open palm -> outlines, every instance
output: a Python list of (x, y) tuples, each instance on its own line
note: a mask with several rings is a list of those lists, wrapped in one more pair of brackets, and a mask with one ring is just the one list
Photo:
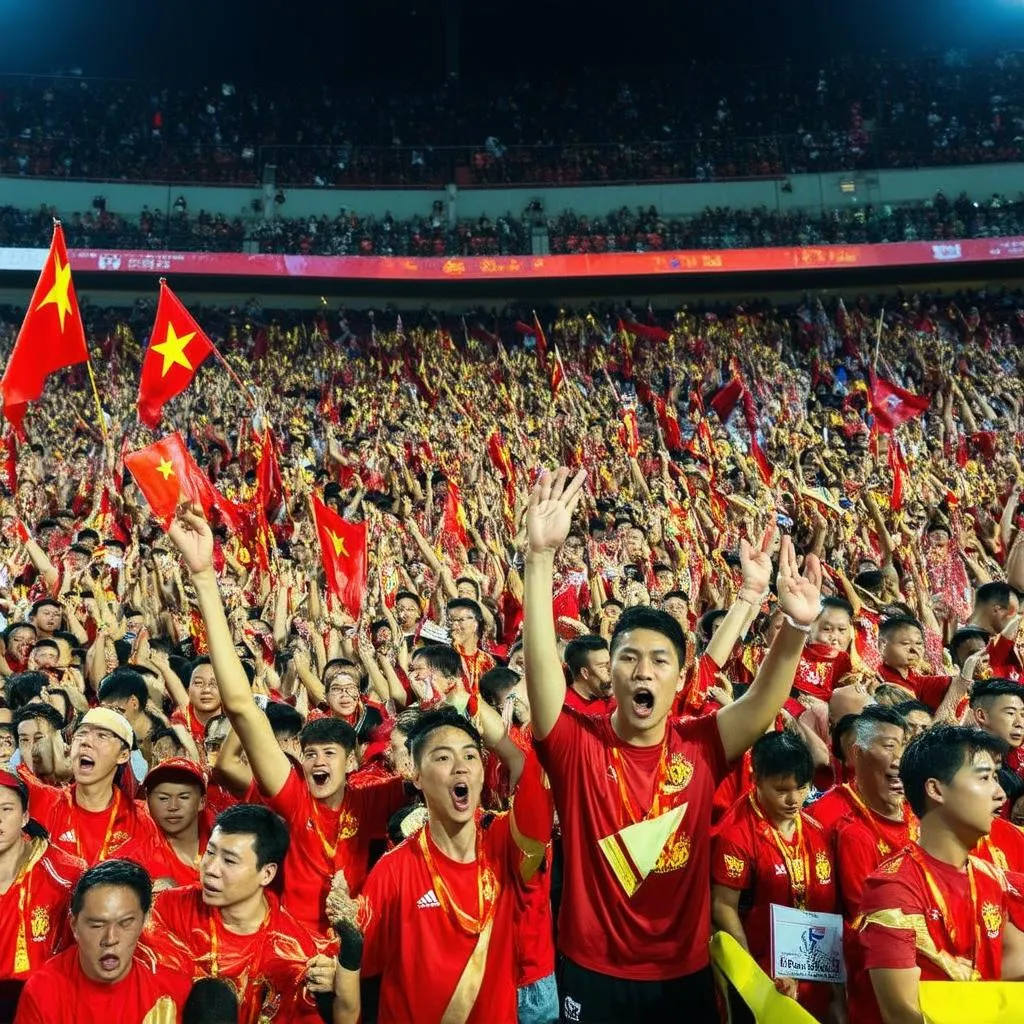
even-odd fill
[(803, 574), (799, 569), (792, 541), (787, 535), (782, 540), (779, 556), (779, 567), (776, 584), (780, 609), (799, 625), (810, 625), (819, 615), (821, 608), (821, 594), (822, 574), (819, 559), (811, 553), (805, 557)]
[(168, 536), (181, 554), (190, 572), (194, 574), (213, 568), (213, 554), (214, 548), (212, 532), (198, 506), (180, 508), (168, 531)]
[(536, 553), (557, 551), (564, 542), (571, 528), (572, 516), (580, 499), (586, 475), (582, 470), (567, 483), (569, 470), (561, 466), (554, 474), (546, 470), (542, 472), (531, 492), (526, 517), (529, 551)]

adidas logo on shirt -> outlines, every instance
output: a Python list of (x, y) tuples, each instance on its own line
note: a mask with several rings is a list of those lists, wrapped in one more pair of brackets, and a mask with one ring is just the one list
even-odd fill
[(58, 841), (61, 842), (70, 842), (68, 843), (76, 842), (76, 836), (74, 830), (68, 830), (59, 836)]
[(416, 906), (420, 909), (439, 908), (440, 903), (433, 889), (431, 889), (417, 900)]

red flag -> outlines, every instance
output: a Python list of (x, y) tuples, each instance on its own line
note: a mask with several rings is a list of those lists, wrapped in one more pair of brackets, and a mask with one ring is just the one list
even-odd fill
[(237, 530), (239, 519), (236, 507), (219, 493), (191, 456), (180, 433), (175, 432), (142, 449), (126, 454), (123, 461), (143, 493), (152, 511), (166, 529), (182, 499), (201, 506), (208, 519), (216, 509), (231, 530)]
[(138, 397), (138, 412), (140, 420), (155, 429), (159, 424), (164, 403), (184, 391), (191, 382), (199, 366), (213, 349), (212, 343), (193, 318), (173, 293), (165, 281), (161, 279), (159, 300), (153, 329), (142, 367)]
[(676, 410), (673, 404), (652, 393), (650, 399), (658, 419), (667, 448), (671, 451), (677, 451), (682, 449), (683, 443)]
[(27, 403), (40, 397), (47, 377), (56, 370), (88, 361), (88, 354), (83, 325), (73, 283), (63, 232), (59, 222), (55, 222), (51, 245), (9, 360), (0, 383), (4, 415), (15, 428), (21, 441), (25, 438), (22, 425)]
[(15, 435), (13, 430), (6, 430), (0, 440), (0, 484), (4, 485), (9, 495), (14, 496), (17, 491), (17, 447)]
[(564, 383), (565, 379), (565, 372), (563, 363), (558, 349), (556, 344), (554, 351), (554, 357), (551, 368), (550, 375), (550, 382), (553, 397), (557, 398)]
[(890, 508), (893, 513), (900, 510), (903, 504), (904, 484), (907, 467), (899, 442), (894, 438), (890, 438), (888, 445), (888, 462), (892, 476), (892, 490), (890, 500)]
[(278, 445), (273, 433), (268, 427), (261, 440), (261, 449), (256, 471), (257, 493), (260, 499), (265, 515), (273, 518), (280, 508), (283, 501), (283, 482), (277, 455)]
[(619, 320), (620, 329), (625, 331), (634, 336), (647, 341), (658, 342), (664, 342), (670, 339), (670, 333), (659, 326), (646, 325), (633, 321), (625, 322)]
[(328, 507), (318, 497), (312, 496), (316, 525), (329, 592), (339, 600), (353, 619), (359, 619), (367, 582), (367, 530), (365, 522), (356, 524), (349, 523)]
[(536, 351), (538, 359), (542, 369), (546, 369), (547, 345), (547, 340), (536, 313), (534, 311), (533, 318), (536, 340)]
[(871, 410), (879, 431), (888, 434), (902, 424), (920, 415), (930, 407), (930, 398), (917, 395), (875, 375), (874, 371), (869, 371), (869, 398)]
[(752, 434), (751, 439), (751, 443), (750, 454), (757, 468), (762, 481), (767, 486), (771, 486), (774, 473), (774, 469), (757, 440), (756, 436)]
[(715, 412), (723, 423), (727, 421), (736, 405), (740, 400), (744, 390), (743, 382), (739, 377), (733, 376), (730, 381), (717, 391), (707, 405)]
[(462, 501), (460, 488), (449, 476), (446, 486), (446, 493), (442, 524), (443, 531), (464, 547), (468, 548), (469, 540), (466, 515)]

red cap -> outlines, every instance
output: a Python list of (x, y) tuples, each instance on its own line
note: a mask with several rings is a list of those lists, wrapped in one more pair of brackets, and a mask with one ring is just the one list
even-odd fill
[(197, 763), (186, 758), (177, 757), (164, 760), (149, 770), (145, 778), (143, 784), (147, 791), (164, 781), (185, 781), (199, 785), (205, 795), (207, 784), (206, 776), (202, 767)]

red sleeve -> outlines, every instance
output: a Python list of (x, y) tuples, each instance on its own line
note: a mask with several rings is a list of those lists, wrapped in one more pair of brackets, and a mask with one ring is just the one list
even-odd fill
[(23, 762), (17, 769), (17, 775), (29, 787), (29, 796), (30, 814), (39, 823), (45, 825), (50, 817), (64, 800), (67, 791), (59, 787), (52, 786), (41, 781)]
[(914, 688), (919, 699), (930, 708), (933, 712), (937, 710), (941, 703), (952, 680), (947, 674), (940, 676), (915, 676), (914, 681)]
[(1008, 870), (1005, 874), (1007, 885), (1007, 902), (1010, 921), (1018, 930), (1024, 930), (1024, 873)]
[(38, 975), (29, 978), (24, 987), (18, 1001), (14, 1024), (44, 1024), (53, 1019), (52, 1012), (58, 1008), (53, 1007), (48, 1011), (40, 1005), (39, 998), (45, 998), (45, 978)]
[(990, 666), (994, 676), (1001, 676), (1005, 674), (1005, 668), (1010, 665), (1015, 653), (1014, 643), (998, 633), (989, 642), (987, 648), (990, 660)]
[(840, 822), (835, 831), (835, 848), (841, 905), (844, 917), (849, 924), (863, 911), (861, 906), (865, 879), (877, 869), (878, 854), (870, 836), (854, 822)]
[[(532, 751), (527, 754), (522, 773), (514, 797), (512, 806), (513, 836), (522, 836), (531, 847), (539, 843), (545, 846), (551, 841), (554, 811), (553, 798), (537, 754)], [(524, 854), (528, 853), (522, 840), (517, 838), (515, 843)]]
[(394, 948), (395, 937), (395, 924), (392, 919), (396, 911), (397, 882), (394, 871), (396, 852), (392, 852), (384, 855), (371, 870), (359, 898), (359, 924), (364, 936), (364, 948), (362, 964), (362, 976), (369, 977), (381, 974)]
[(717, 719), (719, 714), (716, 712), (691, 719), (669, 719), (669, 728), (673, 728), (688, 742), (694, 743), (700, 747), (706, 764), (710, 770), (716, 787), (721, 784), (730, 771), (730, 764), (727, 760)]
[(294, 829), (304, 827), (309, 814), (307, 803), (309, 799), (306, 783), (294, 766), (289, 772), (285, 782), (280, 791), (274, 795), (263, 795), (262, 801), (283, 818)]
[(156, 955), (163, 968), (190, 977), (194, 969), (194, 953), (189, 946), (189, 924), (181, 910), (184, 904), (182, 897), (189, 890), (171, 889), (155, 895), (149, 921), (143, 934), (143, 941)]
[[(913, 969), (917, 964), (915, 932), (910, 919), (916, 915), (924, 918), (927, 908), (922, 905), (920, 892), (902, 878), (887, 874), (868, 877), (863, 883), (863, 922), (859, 937), (864, 957), (864, 970), (881, 969)], [(897, 922), (908, 922), (909, 927), (898, 927)]]
[(571, 709), (563, 707), (550, 733), (542, 740), (535, 737), (536, 748), (544, 768), (552, 775), (560, 778), (568, 773), (570, 764), (577, 754), (585, 731), (585, 717)]
[(754, 852), (745, 841), (745, 832), (734, 826), (726, 826), (725, 833), (719, 832), (712, 841), (711, 875), (713, 883), (735, 890), (750, 889), (753, 883)]

